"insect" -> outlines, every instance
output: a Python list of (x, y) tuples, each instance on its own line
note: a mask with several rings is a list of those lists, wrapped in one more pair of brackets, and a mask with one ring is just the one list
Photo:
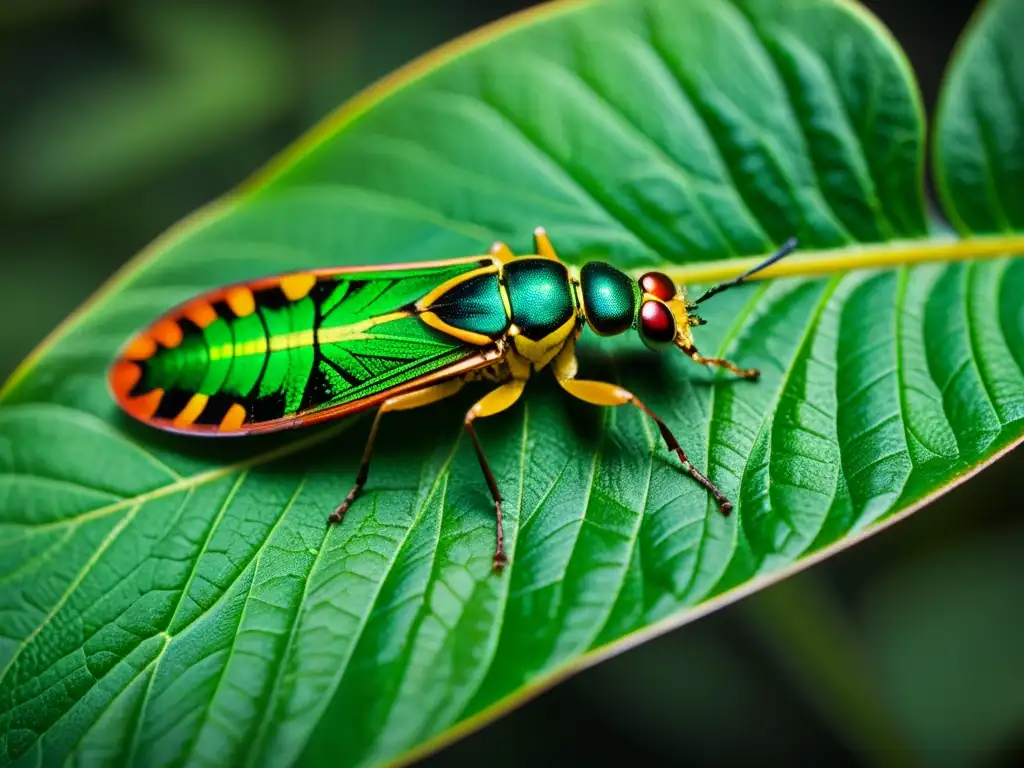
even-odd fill
[(617, 384), (579, 378), (575, 344), (585, 326), (602, 337), (637, 329), (644, 344), (655, 351), (676, 347), (699, 364), (724, 368), (745, 379), (757, 380), (758, 370), (740, 368), (729, 360), (702, 356), (694, 344), (691, 328), (705, 323), (696, 313), (697, 305), (784, 257), (797, 246), (794, 238), (760, 265), (690, 301), (667, 275), (652, 270), (637, 280), (607, 263), (593, 261), (572, 269), (560, 261), (543, 227), (534, 231), (535, 253), (516, 257), (507, 245), (497, 241), (488, 254), (430, 262), (294, 272), (212, 290), (172, 309), (128, 341), (109, 370), (109, 386), (119, 406), (138, 421), (163, 430), (191, 435), (238, 436), (310, 425), (378, 406), (354, 485), (327, 520), (338, 524), (367, 483), (374, 443), (384, 414), (426, 406), (456, 394), (467, 382), (488, 381), (495, 386), (467, 411), (463, 420), (494, 503), (496, 520), (495, 571), (506, 565), (501, 492), (477, 436), (476, 420), (503, 412), (518, 401), (531, 374), (547, 367), (568, 394), (598, 406), (633, 405), (655, 421), (668, 450), (676, 453), (686, 472), (712, 495), (724, 515), (731, 513), (732, 503), (689, 460), (667, 425), (634, 395)]

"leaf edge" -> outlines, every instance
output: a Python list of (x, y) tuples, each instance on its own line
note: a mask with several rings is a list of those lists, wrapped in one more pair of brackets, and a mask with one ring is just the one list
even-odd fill
[(688, 609), (677, 612), (604, 645), (586, 652), (565, 665), (540, 675), (532, 682), (391, 760), (378, 765), (388, 768), (405, 768), (436, 753), (508, 714), (575, 675), (623, 653), (785, 580), (873, 536), (902, 521), (977, 475), (1024, 443), (1024, 434), (1009, 442), (983, 461), (969, 468), (929, 494), (863, 529), (806, 556), (776, 572), (759, 576)]

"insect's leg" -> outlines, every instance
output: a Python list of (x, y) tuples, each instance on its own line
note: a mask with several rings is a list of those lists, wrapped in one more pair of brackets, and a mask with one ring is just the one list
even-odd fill
[(507, 244), (497, 240), (492, 246), (490, 250), (491, 255), (496, 257), (503, 262), (508, 262), (514, 260), (515, 256)]
[(707, 477), (694, 467), (665, 423), (631, 392), (615, 384), (597, 381), (576, 379), (577, 364), (573, 345), (567, 344), (555, 359), (553, 366), (555, 375), (561, 387), (576, 398), (595, 405), (604, 406), (634, 405), (654, 420), (668, 449), (676, 453), (689, 475), (713, 496), (723, 515), (728, 515), (733, 509), (732, 503)]
[(348, 509), (360, 493), (367, 479), (372, 452), (382, 416), (387, 412), (413, 409), (431, 404), (455, 394), (464, 386), (463, 379), (454, 379), (419, 390), (392, 397), (384, 401), (378, 409), (371, 428), (354, 486), (342, 502), (329, 517), (329, 523), (339, 523)]
[(543, 227), (537, 227), (534, 231), (534, 241), (536, 254), (546, 258), (557, 260), (558, 258), (557, 254)]
[(496, 480), (484, 454), (473, 425), (475, 419), (494, 415), (503, 411), (515, 404), (525, 388), (526, 379), (513, 379), (487, 394), (466, 412), (464, 424), (473, 442), (481, 468), (495, 504), (496, 522), (496, 545), (494, 557), (494, 570), (499, 571), (508, 563), (504, 551), (504, 540), (502, 510), (502, 498)]
[(682, 347), (684, 353), (691, 357), (694, 361), (702, 365), (719, 367), (724, 368), (737, 375), (747, 379), (756, 381), (760, 375), (759, 369), (742, 369), (729, 360), (721, 358), (710, 358), (700, 355), (695, 347), (691, 346)]

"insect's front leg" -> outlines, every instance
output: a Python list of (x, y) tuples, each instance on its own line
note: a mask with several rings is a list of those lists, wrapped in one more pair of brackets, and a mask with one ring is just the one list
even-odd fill
[(607, 382), (577, 379), (576, 375), (578, 367), (573, 344), (568, 342), (555, 359), (553, 365), (555, 377), (562, 388), (575, 397), (591, 404), (602, 406), (634, 405), (654, 420), (668, 449), (676, 453), (688, 474), (714, 498), (723, 515), (729, 515), (733, 508), (732, 502), (702, 473), (691, 463), (675, 437), (666, 424), (662, 420), (631, 392), (617, 385)]
[(384, 401), (378, 409), (371, 428), (354, 486), (342, 502), (329, 517), (329, 523), (340, 523), (348, 509), (358, 496), (366, 482), (373, 449), (382, 416), (387, 412), (394, 411), (408, 410), (432, 404), (455, 394), (464, 386), (463, 379), (454, 379), (419, 390), (392, 397)]
[(724, 358), (712, 358), (701, 356), (696, 348), (691, 345), (682, 348), (683, 352), (689, 356), (697, 363), (703, 365), (724, 368), (741, 377), (753, 381), (758, 381), (760, 374), (760, 370), (752, 368), (748, 369), (741, 368), (734, 363)]

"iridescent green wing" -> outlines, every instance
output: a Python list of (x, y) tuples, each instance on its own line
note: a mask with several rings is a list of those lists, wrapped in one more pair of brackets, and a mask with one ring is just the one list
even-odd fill
[(425, 264), (294, 273), (211, 291), (171, 310), (128, 343), (110, 370), (110, 386), (120, 406), (135, 418), (160, 429), (195, 434), (241, 434), (282, 429), (331, 418), (368, 407), (388, 396), (487, 365), (500, 357), (493, 344), (482, 346), (426, 325), (413, 305), (443, 284), (494, 264), (490, 257), (476, 257)]

